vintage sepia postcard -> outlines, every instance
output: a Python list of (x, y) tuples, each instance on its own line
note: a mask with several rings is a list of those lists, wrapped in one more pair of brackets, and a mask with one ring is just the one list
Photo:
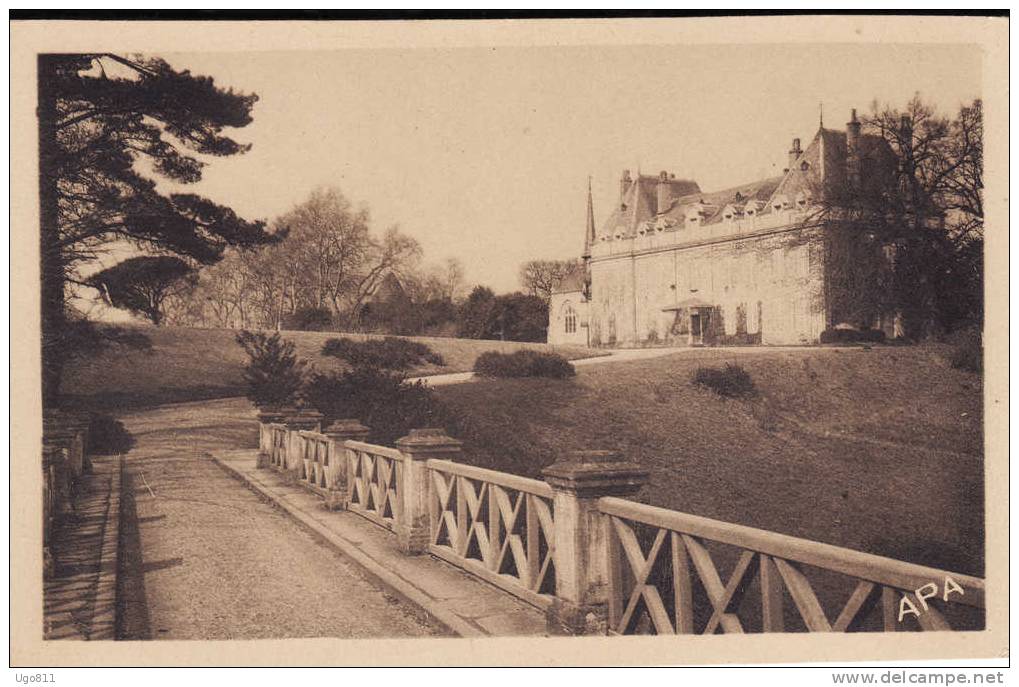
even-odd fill
[(11, 282), (12, 288), (11, 661), (14, 666), (305, 665), (692, 665), (1004, 658), (1008, 653), (1008, 142), (1007, 17), (809, 16), (373, 21), (11, 21)]

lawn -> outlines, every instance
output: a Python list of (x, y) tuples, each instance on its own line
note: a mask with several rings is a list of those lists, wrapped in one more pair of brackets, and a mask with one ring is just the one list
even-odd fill
[[(149, 352), (112, 350), (93, 358), (77, 360), (65, 371), (62, 390), (72, 403), (97, 408), (120, 408), (235, 396), (244, 394), (242, 370), (247, 358), (234, 340), (235, 330), (136, 326), (151, 340), (152, 348)], [(435, 374), (470, 370), (478, 354), (492, 349), (505, 352), (525, 348), (549, 350), (548, 345), (446, 338), (409, 337), (427, 344), (444, 358), (445, 366), (425, 365), (410, 372), (416, 375)], [(320, 356), (320, 349), (327, 339), (340, 336), (363, 339), (369, 335), (328, 332), (285, 331), (283, 337), (294, 342), (298, 355), (320, 371), (343, 370), (346, 364), (337, 358)], [(571, 359), (600, 355), (598, 351), (577, 347), (556, 347), (557, 351)]]
[[(461, 419), (456, 431), (465, 442), (464, 461), (532, 476), (570, 449), (617, 449), (653, 473), (646, 495), (652, 504), (713, 518), (758, 527), (969, 574), (983, 575), (983, 454), (981, 383), (978, 375), (949, 368), (935, 347), (877, 347), (786, 350), (695, 350), (657, 359), (584, 366), (574, 380), (497, 380), (441, 388), (437, 391)], [(735, 359), (748, 370), (760, 394), (756, 400), (728, 400), (690, 382), (698, 366), (720, 366)]]
[[(454, 433), (464, 441), (463, 462), (538, 477), (542, 468), (572, 449), (617, 449), (649, 470), (652, 478), (642, 498), (655, 505), (980, 577), (984, 571), (982, 394), (980, 376), (950, 368), (944, 361), (944, 350), (922, 347), (691, 350), (656, 359), (583, 366), (572, 381), (512, 379), (446, 387), (436, 390), (460, 419)], [(735, 360), (749, 372), (759, 393), (754, 400), (727, 400), (690, 381), (700, 366), (718, 367)], [(834, 622), (856, 583), (837, 574), (815, 569), (807, 575), (828, 618)], [(747, 630), (760, 630), (760, 591), (755, 580), (745, 587), (740, 615)], [(982, 629), (982, 614), (958, 603), (940, 608), (955, 629)], [(707, 543), (724, 583), (736, 563), (738, 549)], [(693, 595), (697, 626), (701, 628), (713, 609), (699, 584)], [(787, 593), (784, 614), (787, 631), (804, 630)], [(880, 610), (862, 616), (865, 629), (880, 629)], [(667, 554), (652, 576), (669, 575)], [(916, 629), (914, 620), (907, 616), (902, 629)]]

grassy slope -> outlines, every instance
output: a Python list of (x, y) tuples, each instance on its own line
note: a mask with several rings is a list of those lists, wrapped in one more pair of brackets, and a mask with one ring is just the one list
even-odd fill
[[(465, 461), (533, 476), (567, 450), (616, 448), (652, 471), (649, 495), (653, 504), (972, 574), (983, 574), (983, 478), (981, 388), (978, 376), (948, 368), (934, 348), (861, 348), (784, 351), (691, 351), (657, 359), (579, 368), (576, 381), (506, 380), (441, 388), (441, 396), (465, 419), (458, 432), (465, 441)], [(726, 400), (689, 382), (696, 367), (706, 364), (719, 365), (736, 358), (749, 370), (763, 396), (755, 402)]]
[[(197, 400), (243, 394), (242, 368), (246, 361), (243, 351), (234, 341), (235, 330), (161, 327), (139, 327), (152, 341), (152, 351), (112, 351), (92, 359), (76, 361), (65, 373), (62, 390), (82, 403), (101, 406), (152, 405), (168, 402)], [(415, 375), (463, 371), (471, 369), (476, 356), (487, 350), (509, 351), (524, 347), (548, 349), (544, 344), (537, 344), (440, 338), (412, 337), (427, 344), (445, 358), (446, 366), (426, 365), (413, 371)], [(319, 355), (322, 345), (327, 339), (339, 336), (367, 338), (363, 335), (340, 334), (335, 332), (291, 332), (283, 332), (284, 337), (294, 342), (299, 356), (321, 371), (344, 369), (344, 363), (338, 359)], [(593, 350), (574, 347), (563, 347), (556, 349), (571, 359), (599, 354)]]

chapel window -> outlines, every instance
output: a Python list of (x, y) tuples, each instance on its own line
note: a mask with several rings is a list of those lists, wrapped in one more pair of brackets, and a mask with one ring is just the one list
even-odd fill
[(577, 328), (577, 318), (576, 311), (571, 307), (567, 305), (565, 312), (564, 321), (565, 329), (565, 333), (575, 333)]

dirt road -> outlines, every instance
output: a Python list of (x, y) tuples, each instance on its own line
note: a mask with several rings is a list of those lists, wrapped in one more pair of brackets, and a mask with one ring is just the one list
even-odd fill
[(121, 417), (136, 442), (126, 456), (122, 498), (124, 518), (121, 529), (120, 639), (234, 639), (310, 637), (413, 637), (443, 634), (443, 630), (417, 608), (389, 595), (357, 568), (229, 476), (204, 454), (212, 448), (235, 448), (253, 445), (258, 432), (252, 411), (232, 400), (170, 405)]

